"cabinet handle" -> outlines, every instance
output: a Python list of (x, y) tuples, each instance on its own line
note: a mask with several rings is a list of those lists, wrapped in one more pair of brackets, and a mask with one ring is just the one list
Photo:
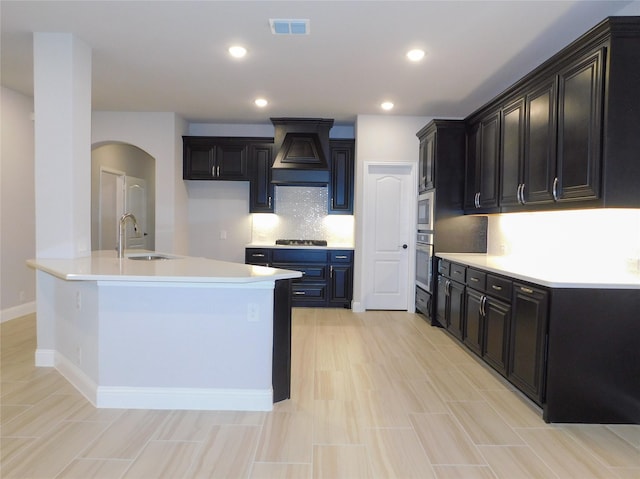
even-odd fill
[(330, 277), (333, 277), (334, 268), (332, 264), (330, 267)]
[(268, 207), (271, 208), (272, 200), (271, 196), (269, 196), (268, 199)]
[(480, 313), (482, 316), (486, 316), (486, 305), (487, 297), (483, 295), (480, 302)]
[(212, 177), (215, 177), (216, 175), (216, 168), (217, 167), (213, 166), (211, 172)]
[(294, 295), (305, 295), (305, 292), (303, 291), (294, 291)]
[(335, 208), (334, 198), (332, 196), (331, 198), (331, 207), (332, 209)]
[(552, 191), (553, 199), (554, 201), (558, 201), (557, 187), (558, 183), (558, 177), (555, 177), (553, 182)]
[(503, 288), (501, 286), (493, 285), (492, 284), (492, 288), (497, 291), (502, 291)]
[(521, 184), (520, 196), (521, 200), (521, 204), (524, 205), (526, 204), (524, 192), (525, 190), (525, 186), (527, 186), (523, 183), (524, 184)]
[(477, 192), (475, 196), (475, 202), (474, 200), (475, 206), (476, 208), (480, 208), (480, 192)]
[(252, 257), (256, 257), (261, 258), (265, 257), (265, 254), (254, 253), (253, 255), (252, 253)]
[(334, 257), (337, 259), (347, 259), (347, 256), (345, 255), (338, 255)]
[(455, 270), (454, 269), (453, 274), (462, 274), (462, 271)]
[(522, 292), (526, 293), (531, 294), (534, 292), (532, 289), (526, 287), (522, 287), (520, 288)]
[(471, 276), (470, 281), (474, 282), (478, 282), (479, 280), (478, 278), (472, 277)]

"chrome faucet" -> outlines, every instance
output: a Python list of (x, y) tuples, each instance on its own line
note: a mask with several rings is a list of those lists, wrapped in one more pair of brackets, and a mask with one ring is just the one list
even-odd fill
[(130, 219), (133, 221), (134, 232), (138, 233), (138, 226), (137, 221), (134, 215), (130, 213), (124, 213), (120, 218), (118, 224), (118, 241), (117, 248), (118, 258), (124, 258), (125, 242), (125, 225), (127, 220)]

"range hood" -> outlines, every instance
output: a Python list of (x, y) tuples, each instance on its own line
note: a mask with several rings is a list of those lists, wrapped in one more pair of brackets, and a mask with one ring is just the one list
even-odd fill
[(327, 186), (330, 180), (329, 157), (329, 131), (333, 125), (334, 119), (296, 118), (270, 118), (275, 127), (274, 140), (275, 158), (272, 168), (272, 183), (281, 186)]

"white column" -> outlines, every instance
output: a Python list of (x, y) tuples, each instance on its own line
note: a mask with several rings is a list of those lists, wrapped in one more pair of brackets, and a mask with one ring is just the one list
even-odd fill
[(36, 256), (44, 258), (73, 258), (89, 255), (91, 247), (90, 235), (91, 147), (91, 49), (83, 42), (69, 33), (34, 33), (34, 95), (35, 117), (35, 179), (36, 201)]

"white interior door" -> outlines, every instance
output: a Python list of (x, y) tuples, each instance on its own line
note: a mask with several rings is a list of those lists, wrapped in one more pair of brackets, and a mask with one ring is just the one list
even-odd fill
[(411, 283), (409, 254), (412, 250), (414, 226), (411, 221), (413, 217), (412, 201), (414, 197), (413, 164), (367, 164), (365, 183), (364, 257), (365, 261), (365, 309), (407, 310), (409, 302), (409, 287)]
[(125, 176), (125, 211), (134, 215), (137, 221), (138, 231), (134, 231), (133, 223), (127, 220), (125, 233), (127, 249), (148, 249), (147, 244), (147, 195), (146, 180), (130, 176)]
[(125, 174), (121, 171), (102, 168), (100, 171), (99, 201), (98, 208), (98, 250), (115, 250), (117, 243), (117, 223), (124, 209), (124, 198), (123, 191)]

